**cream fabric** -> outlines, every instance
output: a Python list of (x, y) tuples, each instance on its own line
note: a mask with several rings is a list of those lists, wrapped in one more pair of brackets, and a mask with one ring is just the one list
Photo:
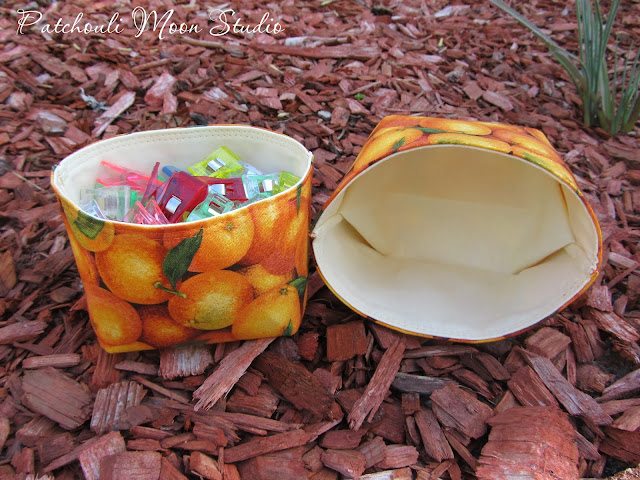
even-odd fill
[(458, 146), (429, 146), (393, 155), (366, 170), (338, 195), (324, 213), (315, 228), (314, 253), (321, 272), (332, 289), (349, 304), (366, 315), (398, 328), (422, 334), (470, 340), (495, 338), (524, 328), (554, 312), (585, 285), (597, 263), (598, 235), (585, 208), (576, 194), (560, 184), (552, 175), (527, 161), (478, 148)]

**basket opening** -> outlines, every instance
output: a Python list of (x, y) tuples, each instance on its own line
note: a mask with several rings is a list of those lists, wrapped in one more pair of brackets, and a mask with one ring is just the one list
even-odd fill
[(419, 148), (393, 155), (367, 169), (352, 181), (329, 205), (316, 226), (313, 247), (317, 263), (327, 283), (348, 304), (365, 315), (397, 328), (422, 334), (467, 340), (483, 340), (499, 337), (529, 326), (555, 311), (587, 284), (592, 270), (597, 267), (598, 234), (586, 208), (577, 195), (546, 171), (531, 163), (511, 156), (473, 147), (445, 145)]
[(242, 125), (222, 126), (215, 125), (195, 128), (181, 128), (141, 132), (115, 137), (92, 144), (65, 158), (57, 167), (54, 173), (53, 181), (60, 194), (77, 205), (81, 188), (92, 188), (102, 159), (149, 175), (156, 162), (160, 162), (161, 166), (172, 165), (185, 170), (192, 164), (204, 158), (215, 149), (223, 145), (228, 147), (244, 160), (267, 173), (272, 173), (286, 170), (303, 179), (311, 167), (311, 154), (298, 142), (292, 138), (270, 131)]

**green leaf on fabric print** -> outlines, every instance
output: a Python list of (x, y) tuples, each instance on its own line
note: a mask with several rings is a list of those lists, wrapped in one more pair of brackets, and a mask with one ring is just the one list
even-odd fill
[(297, 213), (299, 213), (301, 204), (302, 186), (302, 184), (299, 184), (297, 187), (296, 193), (296, 197)]
[(192, 237), (183, 239), (177, 246), (169, 250), (163, 262), (162, 266), (164, 274), (170, 282), (175, 291), (177, 282), (187, 271), (193, 258), (201, 245), (203, 234), (202, 227), (197, 234)]
[(406, 139), (406, 137), (403, 137), (395, 143), (392, 147), (392, 152), (395, 153), (396, 153), (399, 148), (405, 143)]
[(104, 228), (105, 222), (104, 220), (96, 218), (87, 214), (80, 210), (79, 210), (77, 214), (77, 218), (73, 222), (75, 226), (85, 236), (90, 239), (95, 239), (102, 230)]
[(307, 277), (301, 276), (291, 281), (287, 284), (294, 286), (296, 289), (301, 299), (303, 297), (306, 287), (307, 281)]
[(417, 126), (413, 127), (409, 127), (411, 128), (419, 130), (424, 133), (449, 133), (445, 130), (430, 128), (423, 127)]
[(293, 334), (293, 325), (290, 319), (289, 322), (287, 326), (284, 331), (283, 330), (282, 336), (292, 336)]

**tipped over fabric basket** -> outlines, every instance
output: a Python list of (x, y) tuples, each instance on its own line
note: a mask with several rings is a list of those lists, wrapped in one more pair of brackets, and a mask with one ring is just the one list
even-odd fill
[(597, 220), (565, 163), (540, 130), (503, 124), (422, 117), (392, 116), (384, 118), (371, 134), (352, 167), (324, 207), (312, 233), (312, 248), (320, 273), (331, 290), (349, 307), (366, 317), (400, 331), (420, 335), (475, 342), (498, 339), (524, 330), (569, 304), (595, 280), (601, 260), (601, 236)]

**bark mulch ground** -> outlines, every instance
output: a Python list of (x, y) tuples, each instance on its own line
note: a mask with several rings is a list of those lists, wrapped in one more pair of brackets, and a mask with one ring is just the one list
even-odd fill
[[(510, 478), (502, 469), (515, 464), (534, 478), (602, 478), (640, 463), (640, 153), (637, 130), (611, 139), (598, 128), (584, 128), (576, 90), (540, 41), (485, 2), (381, 2), (337, 0), (271, 3), (247, 2), (235, 7), (243, 23), (257, 24), (265, 12), (285, 27), (285, 32), (208, 35), (207, 8), (194, 1), (175, 6), (171, 21), (200, 25), (202, 33), (145, 32), (137, 38), (130, 14), (139, 2), (11, 2), (0, 6), (0, 388), (0, 478), (103, 478), (312, 479), (363, 478), (375, 479)], [(90, 327), (82, 287), (49, 181), (51, 167), (70, 153), (96, 140), (135, 131), (216, 123), (245, 123), (277, 130), (296, 138), (315, 154), (313, 207), (315, 216), (349, 167), (379, 119), (397, 113), (503, 122), (541, 128), (569, 163), (602, 224), (605, 260), (597, 283), (572, 306), (515, 338), (479, 345), (456, 344), (402, 335), (363, 320), (343, 306), (313, 272), (309, 280), (309, 302), (301, 331), (295, 337), (136, 353), (109, 355), (101, 350)], [(576, 25), (572, 3), (542, 0), (519, 7), (564, 46), (576, 51)], [(42, 24), (69, 23), (82, 11), (85, 21), (106, 25), (116, 11), (123, 20), (121, 33), (63, 34), (41, 32)], [(621, 47), (640, 42), (640, 3), (625, 1), (616, 19)], [(44, 14), (36, 28), (18, 32), (19, 7)], [(168, 0), (157, 0), (143, 6), (161, 15), (173, 7)]]

